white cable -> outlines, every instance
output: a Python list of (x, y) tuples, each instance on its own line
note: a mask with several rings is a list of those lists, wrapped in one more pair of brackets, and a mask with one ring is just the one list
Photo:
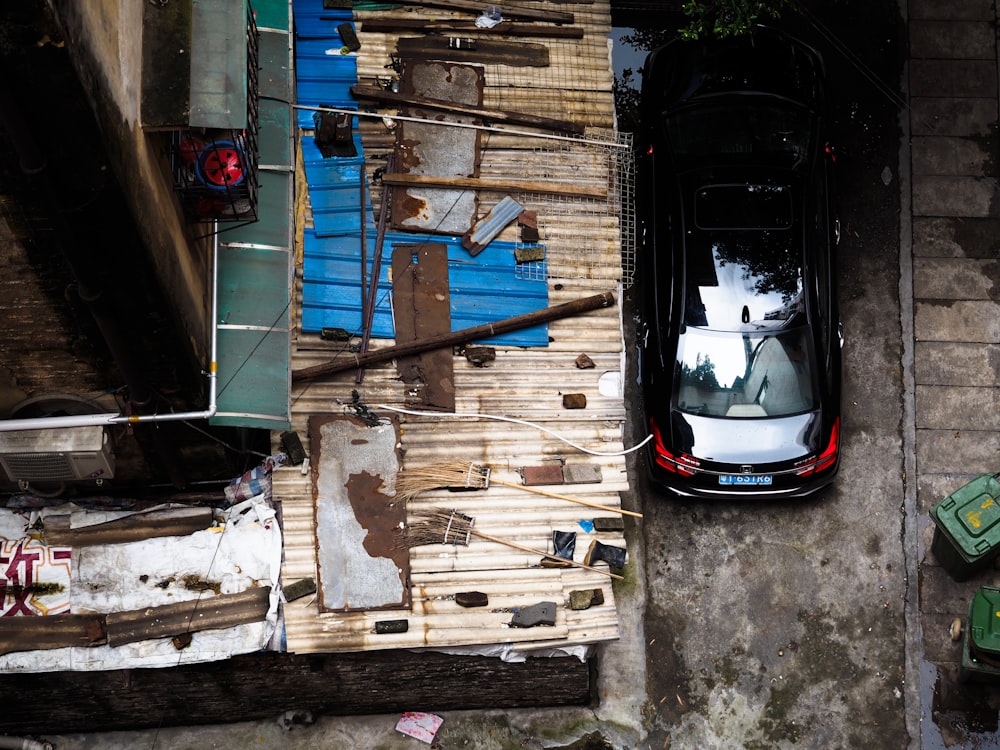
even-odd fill
[(539, 424), (514, 418), (494, 415), (473, 413), (427, 412), (412, 410), (377, 403), (375, 407), (399, 413), (416, 416), (435, 417), (454, 417), (488, 419), (513, 423), (534, 428), (546, 433), (584, 453), (596, 456), (623, 456), (640, 449), (653, 438), (652, 434), (647, 435), (645, 439), (633, 447), (614, 452), (603, 452), (587, 449), (575, 443), (553, 431)]

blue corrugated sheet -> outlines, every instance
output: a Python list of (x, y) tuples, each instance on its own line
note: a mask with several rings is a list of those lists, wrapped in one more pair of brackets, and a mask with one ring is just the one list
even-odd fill
[[(376, 308), (370, 335), (375, 338), (390, 338), (394, 336), (389, 269), (394, 248), (398, 245), (418, 245), (422, 243), (442, 243), (447, 246), (452, 330), (459, 330), (542, 309), (547, 306), (547, 284), (543, 281), (517, 278), (513, 243), (494, 241), (477, 256), (471, 257), (460, 243), (460, 238), (395, 232), (387, 232), (384, 238)], [(318, 237), (314, 231), (306, 229), (304, 239), (302, 329), (308, 332), (318, 332), (324, 328), (342, 328), (355, 335), (362, 334), (361, 245), (359, 233), (345, 234), (338, 237)], [(515, 346), (544, 346), (549, 342), (545, 324), (485, 340), (481, 343)], [(371, 278), (375, 241), (374, 228), (367, 230), (366, 277)]]
[[(350, 87), (357, 83), (357, 68), (355, 54), (341, 54), (343, 43), (337, 28), (340, 24), (352, 21), (352, 12), (348, 10), (325, 10), (321, 0), (294, 0), (293, 7), (296, 34), (295, 39), (297, 102), (300, 106), (315, 107), (324, 105), (340, 109), (357, 109), (357, 103), (350, 92)], [(307, 110), (298, 109), (298, 127), (307, 130), (314, 129), (313, 113)]]
[[(362, 335), (361, 233), (364, 214), (366, 245), (366, 278), (371, 278), (376, 237), (372, 206), (368, 205), (367, 184), (364, 191), (366, 206), (361, 210), (364, 158), (356, 120), (353, 124), (356, 157), (323, 157), (311, 135), (302, 135), (301, 144), (314, 227), (305, 231), (302, 313), (302, 331), (318, 332), (325, 328), (340, 328), (356, 335)], [(513, 244), (494, 241), (474, 258), (461, 246), (458, 237), (390, 232), (385, 235), (374, 318), (369, 335), (375, 338), (393, 338), (390, 268), (394, 246), (430, 242), (447, 244), (452, 328), (459, 330), (546, 308), (549, 300), (545, 280), (526, 279), (516, 271)], [(340, 109), (358, 109), (349, 88), (357, 83), (356, 56), (341, 53), (342, 42), (336, 26), (353, 19), (350, 11), (324, 10), (322, 0), (294, 0), (297, 102), (304, 106), (326, 105)], [(545, 346), (549, 342), (546, 324), (482, 341), (505, 346)], [(315, 130), (314, 111), (299, 109), (296, 122), (301, 130)]]

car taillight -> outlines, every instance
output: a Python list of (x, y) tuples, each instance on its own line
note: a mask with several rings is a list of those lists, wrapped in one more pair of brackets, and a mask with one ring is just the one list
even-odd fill
[(832, 428), (829, 442), (826, 448), (816, 458), (809, 461), (798, 468), (795, 472), (800, 476), (808, 476), (828, 469), (836, 463), (839, 451), (839, 427), (840, 421), (839, 416), (835, 421)]
[(676, 456), (665, 447), (660, 430), (655, 419), (650, 418), (651, 431), (654, 437), (655, 458), (656, 464), (665, 470), (685, 476), (693, 476), (699, 463), (696, 458), (683, 454)]

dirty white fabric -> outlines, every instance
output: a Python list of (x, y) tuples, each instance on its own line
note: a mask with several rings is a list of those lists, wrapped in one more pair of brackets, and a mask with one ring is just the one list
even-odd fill
[[(222, 659), (264, 648), (274, 633), (277, 622), (282, 541), (275, 513), (263, 494), (215, 514), (216, 526), (182, 537), (165, 537), (124, 544), (91, 546), (72, 549), (70, 611), (75, 614), (120, 612), (212, 597), (214, 589), (224, 594), (242, 592), (254, 586), (269, 586), (272, 590), (267, 618), (260, 622), (220, 630), (195, 632), (191, 645), (178, 652), (168, 638), (113, 647), (105, 646), (26, 651), (0, 655), (0, 672), (34, 672), (68, 670), (104, 670), (147, 667), (164, 667)], [(0, 532), (23, 534), (33, 520), (8, 510), (0, 515)]]

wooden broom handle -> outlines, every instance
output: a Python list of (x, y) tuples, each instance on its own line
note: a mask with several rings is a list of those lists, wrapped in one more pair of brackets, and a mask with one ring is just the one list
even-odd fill
[(619, 580), (623, 580), (623, 576), (580, 563), (570, 559), (563, 558), (544, 552), (534, 549), (534, 548), (484, 533), (473, 528), (469, 531), (474, 536), (508, 546), (546, 558), (568, 563), (576, 567), (581, 568)]
[(609, 512), (641, 518), (644, 516), (640, 513), (604, 505), (586, 500), (549, 491), (536, 487), (499, 480), (491, 477), (490, 482), (492, 483), (524, 490), (537, 494), (568, 501), (594, 508), (604, 510)]

